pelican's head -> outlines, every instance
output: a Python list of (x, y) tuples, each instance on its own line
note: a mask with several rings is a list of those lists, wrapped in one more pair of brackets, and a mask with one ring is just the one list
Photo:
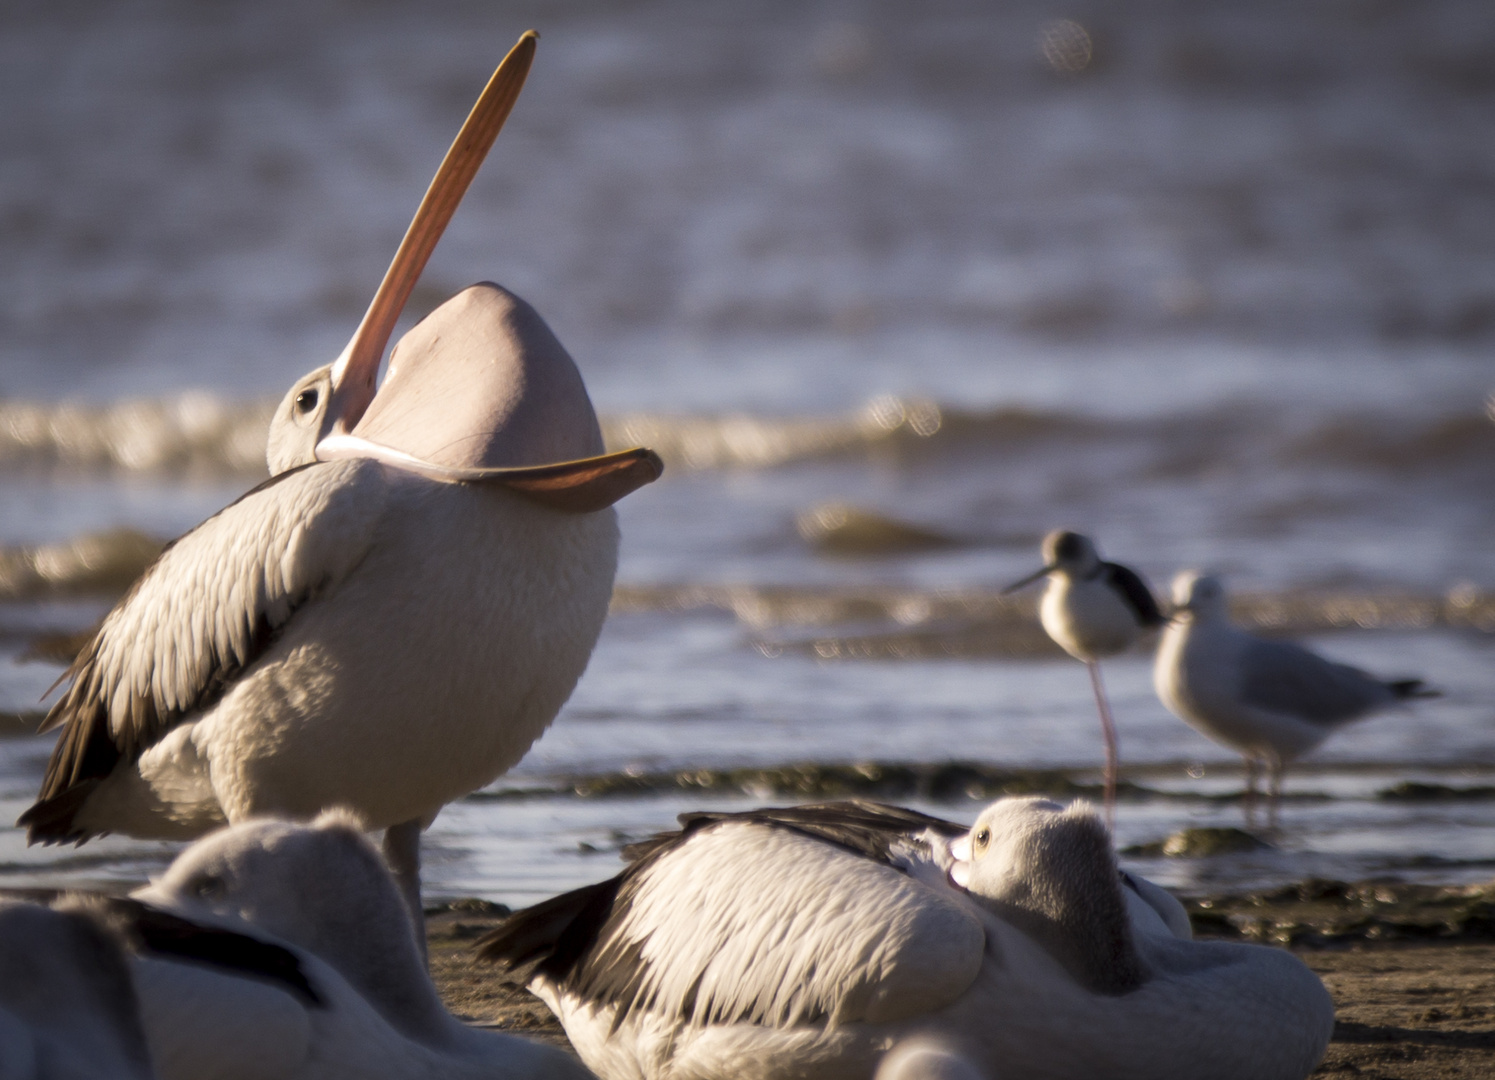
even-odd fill
[(334, 365), (328, 364), (314, 370), (297, 381), (283, 399), (272, 418), (267, 441), (267, 463), (272, 476), (316, 461), (316, 445), (327, 435), (330, 424), (328, 420), (332, 395), (332, 373)]
[(409, 913), (380, 855), (363, 834), (357, 819), (343, 811), (329, 811), (310, 824), (273, 819), (253, 819), (211, 833), (182, 852), (162, 876), (132, 895), (144, 902), (188, 914), (201, 913), (242, 920), (338, 963), (338, 958), (356, 955), (377, 940), (380, 953), (395, 950), (416, 956)]
[(1127, 910), (1109, 831), (1093, 807), (1080, 801), (1067, 807), (1045, 798), (1025, 797), (999, 800), (982, 812), (968, 833), (951, 843), (951, 880), (1011, 925), (1038, 941), (1077, 979), (1096, 993), (1121, 994), (1140, 985), (1146, 975), (1132, 942)]
[(162, 876), (132, 894), (137, 900), (190, 918), (206, 916), (242, 921), (312, 953), (333, 966), (405, 1031), (438, 1024), (440, 1004), (427, 978), (407, 906), (381, 856), (363, 833), (361, 820), (343, 810), (329, 810), (310, 823), (263, 818), (245, 821), (213, 832), (184, 850)]
[(1212, 621), (1228, 619), (1228, 598), (1222, 582), (1216, 576), (1198, 571), (1182, 571), (1172, 581), (1172, 599), (1175, 612), (1191, 615), (1196, 621)]
[(573, 361), (532, 307), (497, 285), (481, 283), (462, 291), (432, 312), (394, 347), (382, 387), (377, 378), (385, 346), (429, 256), (518, 95), (534, 54), (535, 34), (526, 33), (497, 69), (443, 162), (361, 324), (338, 360), (299, 379), (277, 409), (268, 437), (267, 462), (273, 476), (301, 465), (343, 457), (372, 458), (446, 482), (495, 482), (552, 508), (574, 512), (597, 511), (658, 476), (663, 468), (654, 452), (639, 448), (607, 455), (590, 401)]
[(1100, 558), (1093, 542), (1082, 534), (1067, 530), (1053, 530), (1044, 537), (1041, 549), (1044, 564), (1041, 568), (1004, 588), (1003, 593), (1015, 591), (1049, 574), (1064, 574), (1072, 578), (1082, 579), (1091, 577), (1100, 568)]

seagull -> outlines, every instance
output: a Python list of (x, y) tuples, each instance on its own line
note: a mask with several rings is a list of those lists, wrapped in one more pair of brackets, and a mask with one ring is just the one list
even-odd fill
[(1118, 764), (1117, 737), (1109, 703), (1102, 683), (1099, 660), (1119, 653), (1130, 647), (1143, 632), (1163, 625), (1166, 621), (1148, 585), (1140, 575), (1123, 565), (1102, 561), (1092, 540), (1081, 534), (1063, 529), (1050, 532), (1042, 542), (1043, 567), (1003, 589), (1004, 594), (1015, 591), (1043, 577), (1049, 578), (1040, 605), (1040, 618), (1045, 631), (1067, 654), (1086, 663), (1101, 722), (1105, 749), (1105, 807), (1108, 821), (1113, 821)]
[(331, 1077), (390, 1080), (442, 1077), (447, 1080), (582, 1080), (590, 1075), (570, 1053), (515, 1036), (469, 1028), (445, 1010), (430, 979), (403, 896), (356, 816), (334, 809), (305, 824), (265, 818), (226, 827), (188, 846), (158, 880), (126, 897), (93, 900), (135, 945), (132, 966), (147, 1043), (162, 1080), (320, 1080)]
[(112, 930), (75, 903), (64, 901), (54, 908), (28, 903), (0, 903), (0, 1078), (11, 1080), (62, 1080), (66, 1078), (110, 1078), (114, 1080), (153, 1080), (157, 1074), (153, 1071), (125, 952)]
[(1269, 772), (1269, 824), (1275, 827), (1283, 777), (1289, 763), (1321, 744), (1338, 727), (1405, 700), (1441, 696), (1417, 678), (1383, 680), (1351, 666), (1325, 659), (1297, 644), (1263, 640), (1230, 624), (1225, 588), (1216, 576), (1186, 570), (1175, 577), (1172, 586), (1175, 615), (1160, 644), (1154, 667), (1154, 687), (1164, 706), (1195, 729), (1239, 752), (1245, 760), (1246, 784), (1245, 815), (1249, 826), (1254, 815), (1259, 770), (1264, 764)]
[(63, 676), (72, 683), (50, 712), (42, 730), (61, 729), (36, 803), (20, 817), (31, 843), (76, 842), (113, 831), (143, 838), (192, 840), (224, 824), (266, 814), (308, 819), (330, 806), (347, 806), (384, 834), (385, 851), (413, 914), (420, 915), (419, 837), (445, 804), (487, 784), (518, 761), (555, 716), (583, 672), (605, 617), (616, 568), (619, 530), (611, 503), (660, 474), (658, 456), (642, 448), (606, 455), (592, 405), (572, 359), (532, 306), (496, 284), (475, 284), (438, 307), (395, 346), (383, 386), (373, 391), (384, 347), (421, 269), (519, 93), (535, 51), (532, 31), (505, 56), (443, 162), (361, 324), (339, 359), (296, 382), (274, 415), (266, 453), (272, 477), (176, 541), (136, 582)]
[[(738, 1079), (747, 1061), (756, 1080), (808, 1076), (870, 1080), (884, 1064), (902, 1077), (1008, 1076), (1070, 1080), (1094, 1078), (1302, 1080), (1322, 1057), (1333, 1027), (1333, 1004), (1318, 978), (1292, 954), (1263, 946), (1190, 940), (1187, 914), (1164, 889), (1119, 871), (1107, 828), (1091, 806), (1011, 797), (988, 806), (970, 828), (909, 810), (860, 801), (742, 812), (685, 814), (680, 828), (624, 850), (631, 863), (619, 876), (521, 910), (479, 942), (480, 956), (503, 966), (507, 978), (526, 984), (556, 1012), (583, 1061), (603, 1080)], [(925, 1070), (884, 1061), (890, 1048), (932, 1043), (943, 1051)]]

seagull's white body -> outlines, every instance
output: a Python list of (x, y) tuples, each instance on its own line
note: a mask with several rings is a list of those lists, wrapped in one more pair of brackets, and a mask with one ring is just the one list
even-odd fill
[(152, 1070), (125, 955), (113, 935), (83, 912), (51, 909), (32, 904), (0, 903), (0, 1080), (152, 1080), (157, 1074)]
[[(1164, 633), (1155, 659), (1155, 688), (1162, 703), (1176, 715), (1206, 735), (1244, 755), (1261, 759), (1275, 758), (1288, 762), (1314, 749), (1332, 733), (1337, 725), (1287, 710), (1256, 705), (1243, 693), (1248, 653), (1260, 640), (1220, 619), (1184, 613)], [(1379, 683), (1367, 687), (1367, 708), (1393, 702), (1393, 694)]]
[(164, 703), (190, 700), (224, 647), (251, 654), (253, 627), (263, 621), (275, 638), (209, 707), (185, 715), (134, 761), (122, 760), (84, 804), (74, 823), (87, 832), (119, 831), (141, 837), (192, 838), (221, 823), (269, 813), (310, 817), (329, 805), (351, 807), (374, 828), (433, 818), (443, 804), (487, 783), (517, 761), (551, 720), (583, 671), (606, 614), (616, 565), (618, 533), (613, 509), (577, 516), (538, 506), (503, 488), (445, 484), (366, 459), (325, 463), (288, 474), (223, 511), (170, 549), (103, 626), (98, 664), (109, 676), (109, 714), (127, 717), (132, 697), (146, 690)]
[[(1033, 878), (1017, 872), (1013, 903), (988, 901), (949, 882), (948, 832), (935, 829), (891, 840), (882, 859), (855, 852), (794, 822), (773, 824), (740, 814), (697, 829), (626, 870), (607, 919), (581, 960), (566, 970), (546, 966), (527, 911), (489, 940), (487, 955), (510, 960), (557, 1014), (584, 1061), (604, 1080), (786, 1080), (791, 1077), (870, 1080), (890, 1048), (932, 1042), (943, 1048), (927, 1075), (973, 1070), (994, 1080), (1087, 1080), (1091, 1078), (1301, 1080), (1320, 1059), (1333, 1025), (1332, 1005), (1318, 978), (1290, 954), (1261, 947), (1187, 940), (1187, 920), (1177, 902), (1146, 882), (1121, 886), (1109, 848), (1096, 867), (1103, 895), (1070, 906), (1046, 878), (1090, 857), (1051, 850)], [(1092, 853), (1109, 844), (1103, 826), (1087, 811)], [(566, 908), (564, 897), (531, 910)]]
[(467, 1027), (446, 1012), (426, 974), (401, 897), (373, 850), (350, 823), (334, 818), (310, 826), (258, 821), (213, 835), (186, 851), (163, 879), (135, 895), (154, 910), (168, 912), (208, 931), (219, 927), (289, 951), (314, 1000), (291, 983), (220, 965), (146, 953), (133, 961), (147, 1039), (162, 1080), (581, 1080), (588, 1073), (564, 1051), (516, 1037)]
[(1241, 753), (1247, 765), (1246, 813), (1248, 823), (1253, 815), (1258, 771), (1264, 764), (1270, 773), (1271, 814), (1275, 818), (1282, 779), (1288, 764), (1316, 747), (1340, 727), (1410, 698), (1436, 696), (1417, 679), (1382, 680), (1356, 668), (1324, 658), (1294, 643), (1265, 641), (1230, 624), (1225, 589), (1215, 577), (1187, 570), (1176, 577), (1173, 586), (1176, 613), (1161, 642), (1154, 665), (1154, 687), (1164, 706), (1195, 729)]

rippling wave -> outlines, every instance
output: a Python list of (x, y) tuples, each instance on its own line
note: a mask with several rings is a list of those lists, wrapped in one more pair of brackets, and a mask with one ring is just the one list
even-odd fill
[(185, 469), (243, 473), (264, 472), (266, 434), (275, 401), (232, 402), (209, 393), (195, 391), (161, 399), (134, 399), (101, 405), (0, 400), (0, 467), (51, 465), (118, 469), (142, 472)]
[[(1012, 408), (964, 411), (925, 399), (879, 396), (851, 414), (825, 416), (631, 413), (601, 418), (605, 439), (611, 449), (644, 444), (657, 450), (673, 470), (763, 468), (870, 453), (958, 458), (985, 453), (1016, 454), (1057, 442), (1079, 446), (1130, 444), (1151, 447), (1184, 467), (1249, 452), (1268, 453), (1283, 464), (1341, 466), (1396, 472), (1434, 467), (1482, 466), (1495, 458), (1495, 428), (1476, 401), (1467, 413), (1419, 418), (1373, 415), (1330, 415), (1305, 425), (1266, 411), (1208, 411), (1159, 419), (1123, 420)], [(198, 470), (260, 475), (264, 470), (265, 433), (276, 402), (269, 399), (233, 401), (202, 391), (158, 399), (128, 400), (101, 405), (0, 400), (0, 469), (56, 465), (147, 472)]]
[[(1058, 648), (1039, 626), (1035, 596), (1007, 596), (994, 589), (930, 590), (873, 587), (829, 588), (688, 585), (644, 587), (622, 585), (614, 594), (614, 612), (717, 610), (730, 613), (753, 634), (756, 648), (768, 655), (790, 650), (809, 653), (821, 659), (916, 659), (936, 657), (1024, 658), (1061, 655)], [(1256, 593), (1232, 597), (1232, 617), (1241, 625), (1269, 635), (1299, 635), (1348, 630), (1424, 630), (1438, 628), (1495, 633), (1495, 595), (1465, 583), (1442, 595), (1353, 591)]]

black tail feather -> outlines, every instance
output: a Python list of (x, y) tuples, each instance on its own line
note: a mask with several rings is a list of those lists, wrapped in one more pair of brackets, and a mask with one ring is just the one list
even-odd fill
[(74, 819), (101, 780), (93, 778), (81, 781), (48, 798), (41, 798), (20, 816), (15, 824), (27, 827), (27, 844), (82, 843), (96, 834), (77, 826)]
[(611, 914), (622, 879), (622, 875), (557, 896), (515, 913), (476, 943), (478, 958), (503, 965), (508, 979), (523, 985), (538, 973), (563, 979), (592, 947)]

